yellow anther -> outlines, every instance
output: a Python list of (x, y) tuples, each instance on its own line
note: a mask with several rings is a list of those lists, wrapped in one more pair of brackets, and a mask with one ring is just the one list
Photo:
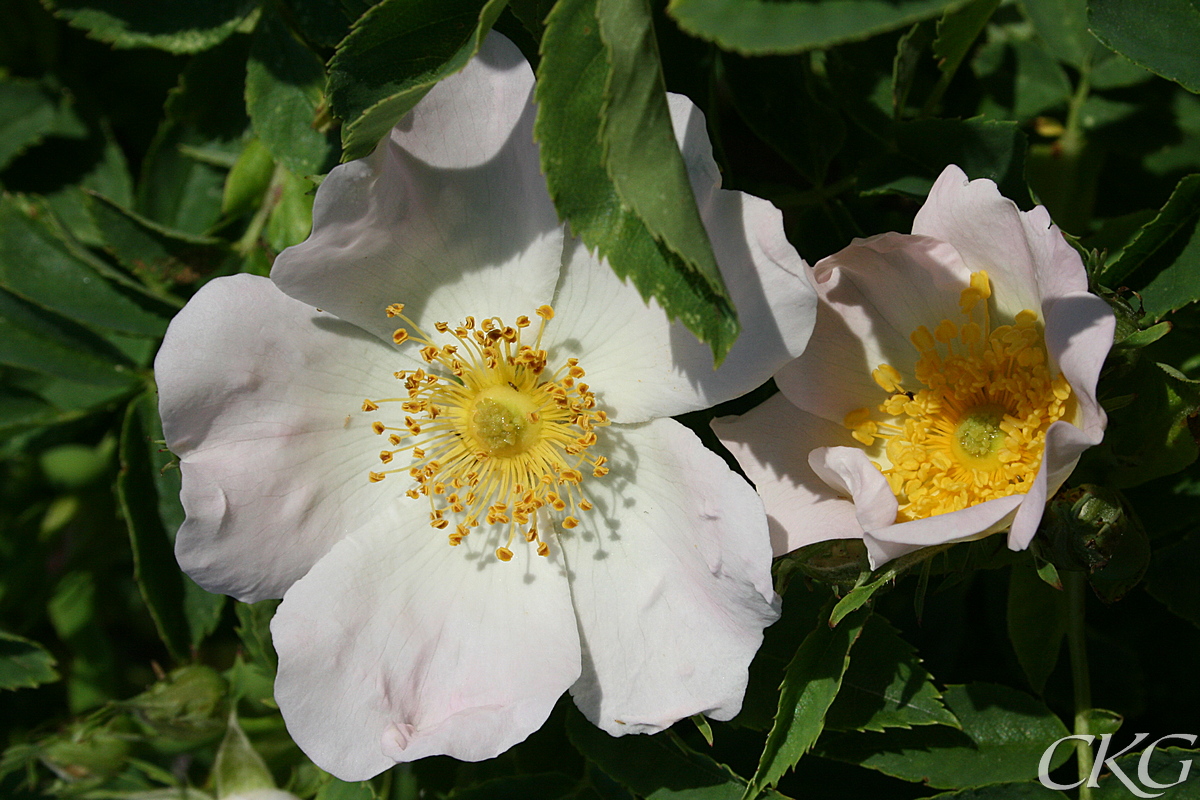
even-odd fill
[(513, 557), (512, 551), (506, 547), (503, 546), (496, 549), (495, 554), (496, 558), (503, 562), (511, 561)]
[(543, 541), (538, 544), (536, 551), (539, 556), (546, 557), (549, 555), (550, 549), (547, 543)]
[(394, 303), (387, 306), (385, 312), (387, 317), (391, 318), (399, 316), (403, 313), (405, 307), (404, 304), (398, 303)]
[(372, 423), (371, 427), (374, 433), (382, 435), (386, 429), (386, 426), (382, 422), (377, 420)]
[(989, 277), (987, 271), (982, 270), (974, 272), (970, 275), (970, 287), (978, 293), (981, 299), (987, 299), (991, 297), (991, 290)]
[(562, 523), (562, 527), (568, 529), (572, 529), (578, 526), (579, 520), (572, 516), (568, 516), (563, 519)]
[(379, 456), (381, 463), (390, 463), (393, 459), (393, 453), (385, 450), (380, 452)]
[(369, 481), (372, 483), (376, 483), (382, 481), (386, 477), (385, 473), (369, 472), (368, 475)]
[(1031, 327), (1036, 325), (1039, 317), (1037, 313), (1031, 310), (1025, 309), (1020, 312), (1016, 315), (1015, 322), (1018, 327)]
[(926, 326), (922, 325), (917, 328), (909, 337), (914, 346), (922, 353), (935, 349), (936, 345), (934, 338)]
[(408, 340), (409, 334), (407, 330), (403, 328), (395, 330), (392, 337), (395, 344), (399, 345)]
[(369, 399), (364, 399), (361, 408), (362, 412), (372, 412), (378, 410), (379, 406), (374, 402)]
[(884, 363), (879, 365), (872, 373), (873, 380), (885, 391), (890, 392), (896, 392), (902, 383), (902, 376), (895, 368), (888, 364)]
[(951, 320), (942, 320), (934, 331), (934, 335), (937, 340), (943, 343), (949, 343), (958, 337), (959, 330), (957, 325)]
[(549, 321), (554, 317), (554, 311), (552, 307), (548, 305), (543, 305), (536, 308), (536, 313), (541, 319)]
[(865, 407), (851, 411), (844, 417), (843, 424), (846, 428), (853, 430), (858, 428), (870, 420), (871, 410)]

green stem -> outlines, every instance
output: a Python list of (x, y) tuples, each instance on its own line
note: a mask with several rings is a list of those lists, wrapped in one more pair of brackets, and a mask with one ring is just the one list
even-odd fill
[[(1084, 573), (1063, 571), (1062, 578), (1067, 595), (1068, 609), (1067, 634), (1074, 693), (1075, 716), (1074, 721), (1074, 733), (1080, 735), (1090, 734), (1091, 692), (1085, 637), (1085, 612), (1087, 581)], [(1093, 768), (1093, 754), (1089, 741), (1076, 740), (1078, 775), (1080, 782), (1078, 800), (1092, 800), (1091, 786), (1086, 785)]]
[(1060, 142), (1064, 155), (1070, 158), (1074, 158), (1078, 156), (1084, 145), (1084, 138), (1080, 118), (1081, 110), (1090, 93), (1090, 79), (1091, 59), (1088, 55), (1080, 66), (1080, 76), (1074, 93), (1069, 103), (1064, 135), (1060, 138)]

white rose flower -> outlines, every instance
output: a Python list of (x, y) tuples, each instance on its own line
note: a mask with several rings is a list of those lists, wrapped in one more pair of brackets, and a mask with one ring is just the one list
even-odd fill
[(760, 199), (721, 189), (701, 115), (684, 97), (671, 97), (672, 118), (702, 216), (745, 330), (719, 371), (708, 349), (566, 233), (548, 196), (533, 138), (532, 71), (511, 43), (494, 34), (463, 72), (440, 83), (368, 158), (334, 168), (316, 195), (312, 237), (278, 256), (271, 280), (243, 275), (214, 280), (200, 290), (172, 324), (156, 362), (166, 442), (180, 458), (186, 519), (175, 544), (180, 563), (203, 587), (248, 601), (284, 597), (271, 628), (280, 660), (275, 695), (293, 738), (319, 766), (346, 780), (366, 779), (396, 763), (440, 753), (471, 761), (493, 757), (537, 730), (565, 690), (593, 722), (611, 734), (658, 731), (696, 712), (727, 720), (738, 711), (762, 629), (777, 617), (765, 513), (754, 491), (672, 416), (709, 406), (751, 390), (802, 350), (813, 325), (815, 297), (775, 208)]

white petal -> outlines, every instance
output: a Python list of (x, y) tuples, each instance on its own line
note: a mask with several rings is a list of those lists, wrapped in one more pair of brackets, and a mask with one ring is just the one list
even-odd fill
[(549, 334), (564, 354), (579, 357), (599, 400), (615, 419), (627, 424), (704, 408), (741, 395), (766, 381), (778, 368), (804, 350), (813, 326), (817, 298), (808, 280), (804, 263), (784, 235), (781, 213), (772, 204), (741, 192), (722, 190), (701, 114), (685, 97), (670, 95), (672, 119), (700, 212), (743, 330), (719, 370), (714, 370), (711, 350), (680, 323), (671, 323), (655, 299), (646, 304), (631, 283), (623, 283), (579, 242), (570, 248), (554, 306), (558, 312)]
[[(1004, 529), (1013, 517), (1013, 512), (1025, 503), (1026, 495), (1016, 494), (982, 503), (957, 511), (879, 528), (867, 531), (865, 539), (873, 568), (908, 552), (933, 545), (977, 539)], [(886, 553), (886, 557), (876, 558), (875, 552)]]
[(959, 297), (970, 276), (952, 246), (926, 237), (889, 233), (856, 241), (813, 267), (813, 277), (822, 301), (817, 313), (817, 324), (806, 352), (779, 371), (775, 379), (783, 392), (800, 408), (839, 424), (850, 410), (878, 405), (887, 395), (871, 378), (872, 370), (887, 362), (912, 383), (912, 367), (919, 355), (908, 337), (921, 324), (932, 330), (944, 319), (961, 320)]
[(862, 538), (863, 531), (857, 520), (853, 503), (819, 478), (808, 463), (809, 452), (819, 447), (840, 445), (853, 446), (854, 441), (844, 427), (799, 410), (780, 393), (740, 417), (724, 417), (713, 420), (711, 426), (756, 487), (766, 506), (774, 555), (778, 556), (809, 544), (832, 539)]
[(898, 509), (898, 503), (882, 473), (860, 447), (847, 446), (820, 447), (811, 451), (808, 457), (810, 466), (818, 477), (842, 496), (849, 497), (854, 501), (857, 519), (863, 530), (870, 531), (892, 524), (895, 520)]
[(580, 674), (578, 635), (561, 560), (536, 556), (531, 547), (519, 546), (512, 562), (499, 562), (479, 529), (459, 547), (451, 547), (443, 534), (429, 527), (423, 504), (397, 502), (373, 523), (339, 543), (287, 594), (272, 623), (273, 640), (280, 657), (275, 696), (293, 739), (317, 765), (344, 780), (365, 780), (397, 763), (443, 753), (468, 762), (494, 757), (541, 727), (556, 701)]
[(363, 398), (387, 396), (396, 391), (392, 371), (407, 364), (396, 351), (358, 328), (285, 296), (267, 279), (241, 275), (210, 281), (173, 320), (155, 363), (166, 442), (181, 461), (183, 504), (188, 516), (176, 539), (176, 553), (182, 567), (204, 588), (249, 601), (279, 596), (337, 541), (391, 495), (368, 483), (367, 471), (376, 468), (380, 442), (369, 426), (373, 419), (360, 411)]
[(986, 270), (991, 275), (994, 291), (993, 302), (1008, 319), (1023, 309), (1041, 311), (1043, 301), (1069, 293), (1087, 291), (1086, 277), (1079, 255), (1067, 244), (1043, 207), (1037, 207), (1030, 212), (1021, 212), (1013, 202), (1000, 194), (994, 182), (984, 179), (969, 181), (959, 167), (950, 165), (939, 177), (914, 221), (913, 233), (935, 237), (953, 245), (971, 271)]
[(1100, 371), (1111, 347), (1115, 328), (1115, 315), (1106, 302), (1086, 291), (1059, 297), (1047, 302), (1045, 309), (1046, 324), (1045, 339), (1051, 362), (1057, 365), (1072, 387), (1078, 407), (1078, 412), (1073, 422), (1098, 444), (1102, 437), (1106, 422), (1106, 414), (1097, 402), (1095, 393)]
[(560, 538), (569, 573), (583, 649), (583, 673), (571, 692), (586, 717), (613, 735), (661, 730), (679, 719), (698, 713), (729, 720), (739, 710), (747, 680), (747, 667), (761, 641), (762, 629), (778, 616), (770, 575), (771, 552), (765, 515), (754, 491), (689, 431), (672, 420), (662, 419), (639, 426), (611, 426), (600, 444), (612, 453), (612, 472), (602, 480), (584, 486), (596, 509), (580, 514), (581, 526)]
[(1091, 436), (1065, 421), (1058, 421), (1047, 430), (1043, 460), (1026, 497), (1013, 522), (1008, 539), (1009, 549), (1024, 550), (1036, 533), (1047, 502), (1070, 475), (1083, 452), (1100, 441), (1102, 432), (1095, 436)]
[(499, 316), (509, 323), (551, 299), (561, 264), (563, 234), (540, 172), (537, 148), (533, 140), (532, 72), (514, 45), (494, 33), (463, 71), (439, 83), (367, 158), (336, 167), (316, 192), (313, 233), (306, 242), (280, 253), (271, 276), (284, 292), (389, 339), (397, 324), (382, 314), (388, 303), (405, 303), (406, 314), (429, 333), (437, 320), (457, 324), (466, 316)]

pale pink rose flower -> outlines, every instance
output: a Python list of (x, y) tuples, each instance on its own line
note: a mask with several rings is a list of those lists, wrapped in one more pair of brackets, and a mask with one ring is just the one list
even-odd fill
[(739, 711), (750, 661), (777, 612), (766, 516), (753, 489), (671, 417), (730, 399), (757, 386), (802, 350), (812, 329), (816, 298), (775, 207), (758, 198), (722, 189), (701, 115), (685, 97), (670, 97), (672, 119), (701, 213), (745, 330), (718, 371), (708, 349), (566, 233), (547, 193), (533, 136), (533, 73), (511, 42), (493, 34), (463, 72), (439, 83), (367, 158), (334, 168), (316, 194), (312, 236), (278, 256), (270, 280), (244, 275), (210, 281), (173, 321), (156, 362), (165, 438), (180, 460), (187, 517), (175, 544), (180, 565), (205, 588), (247, 601), (284, 597), (271, 628), (280, 660), (275, 695), (293, 738), (318, 765), (345, 780), (365, 779), (397, 763), (439, 753), (474, 761), (497, 755), (537, 730), (565, 690), (592, 722), (614, 735), (658, 731), (691, 714), (729, 719)]
[(973, 539), (1008, 529), (1009, 548), (1024, 550), (1034, 536), (1047, 501), (1071, 473), (1083, 451), (1101, 441), (1107, 418), (1096, 400), (1097, 377), (1113, 340), (1115, 317), (1105, 302), (1088, 292), (1084, 265), (1042, 206), (1023, 213), (988, 180), (970, 180), (953, 164), (943, 171), (915, 219), (912, 234), (889, 233), (858, 240), (809, 269), (820, 298), (816, 326), (807, 350), (775, 375), (781, 392), (747, 414), (714, 421), (713, 427), (757, 487), (767, 507), (776, 556), (822, 540), (863, 539), (873, 568), (920, 547)]

